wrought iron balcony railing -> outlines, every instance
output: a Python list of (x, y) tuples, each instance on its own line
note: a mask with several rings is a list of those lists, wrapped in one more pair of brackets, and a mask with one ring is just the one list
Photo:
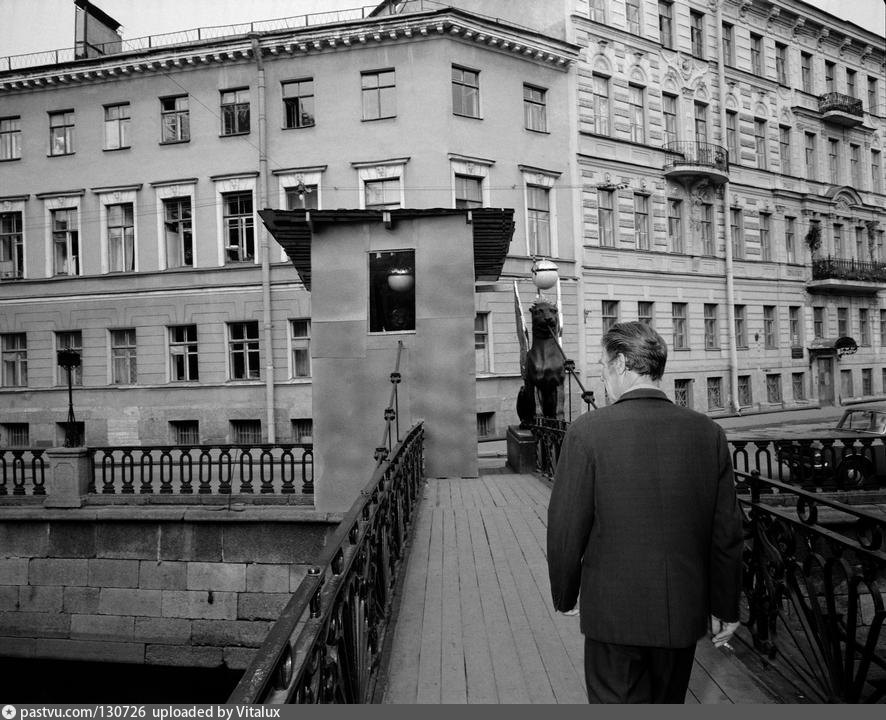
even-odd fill
[(665, 163), (665, 170), (674, 169), (684, 166), (694, 166), (709, 167), (724, 172), (728, 172), (729, 166), (729, 154), (727, 149), (718, 145), (704, 142), (688, 141), (667, 142), (665, 149), (671, 156)]
[(863, 105), (862, 100), (851, 96), (835, 92), (830, 92), (819, 96), (819, 111), (823, 113), (832, 112), (841, 112), (863, 118)]
[(821, 258), (814, 258), (812, 262), (812, 280), (819, 280), (834, 279), (863, 281), (879, 283), (886, 283), (886, 264), (882, 263), (861, 261), (852, 259), (845, 259), (829, 256)]

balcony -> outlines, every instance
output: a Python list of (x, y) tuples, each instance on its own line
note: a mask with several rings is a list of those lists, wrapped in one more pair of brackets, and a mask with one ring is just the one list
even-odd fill
[(814, 258), (812, 262), (812, 279), (807, 285), (807, 290), (815, 293), (850, 295), (874, 295), (886, 285), (886, 264), (838, 258), (829, 256), (822, 258)]
[(698, 180), (705, 180), (716, 185), (723, 184), (729, 180), (729, 163), (728, 152), (724, 147), (708, 143), (689, 141), (667, 143), (665, 150), (670, 156), (663, 168), (665, 177), (682, 184), (690, 184)]
[(864, 118), (862, 100), (836, 92), (823, 93), (819, 98), (819, 110), (822, 114), (823, 121), (844, 127), (854, 127), (861, 124)]

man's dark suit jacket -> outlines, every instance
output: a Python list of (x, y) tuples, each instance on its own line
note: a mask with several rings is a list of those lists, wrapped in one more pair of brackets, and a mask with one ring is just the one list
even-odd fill
[(588, 412), (572, 423), (564, 437), (548, 511), (547, 546), (550, 582), (555, 609), (565, 611), (574, 608), (580, 591), (580, 623), (583, 634), (600, 642), (672, 648), (689, 647), (707, 632), (710, 614), (730, 623), (738, 620), (743, 533), (726, 436), (721, 427), (703, 414), (674, 405), (661, 390), (640, 388), (624, 394), (615, 404)]

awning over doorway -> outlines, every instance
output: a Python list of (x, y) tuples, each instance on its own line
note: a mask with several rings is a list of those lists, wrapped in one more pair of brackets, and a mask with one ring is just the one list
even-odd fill
[(852, 354), (856, 352), (858, 348), (856, 341), (852, 337), (846, 336), (842, 336), (835, 338), (816, 338), (812, 340), (808, 348), (811, 357), (817, 355), (836, 355), (841, 358), (844, 355)]

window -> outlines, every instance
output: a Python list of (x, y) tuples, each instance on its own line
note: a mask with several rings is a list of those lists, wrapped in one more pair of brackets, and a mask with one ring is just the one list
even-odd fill
[[(56, 350), (61, 350), (68, 349), (76, 352), (82, 356), (82, 331), (60, 331), (55, 333), (56, 346)], [(82, 361), (81, 364), (71, 369), (71, 382), (72, 386), (82, 386)], [(56, 384), (60, 386), (67, 386), (67, 371), (56, 364), (57, 373), (56, 378)]]
[(809, 93), (813, 93), (812, 60), (811, 53), (801, 52), (801, 82), (803, 91)]
[(629, 108), (630, 138), (633, 142), (642, 143), (646, 143), (645, 121), (644, 88), (636, 85), (629, 85)]
[(253, 203), (251, 190), (246, 192), (223, 193), (223, 223), (225, 234), (227, 262), (252, 261), (255, 257), (254, 234)]
[(363, 120), (369, 120), (391, 118), (396, 116), (396, 97), (395, 70), (382, 70), (362, 73), (361, 78), (363, 114)]
[(291, 210), (298, 209), (318, 209), (319, 187), (315, 184), (306, 184), (302, 182), (295, 186), (284, 188), (284, 191), (287, 209)]
[(795, 400), (806, 400), (806, 390), (805, 375), (802, 371), (797, 373), (792, 373), (792, 386), (793, 396)]
[(847, 67), (845, 72), (846, 82), (846, 94), (853, 98), (857, 98), (857, 72)]
[(779, 126), (779, 154), (781, 166), (781, 172), (788, 175), (792, 174), (791, 155), (791, 129), (787, 126)]
[(167, 267), (189, 267), (193, 265), (193, 244), (191, 216), (192, 212), (191, 197), (174, 197), (163, 200), (164, 216), (164, 227), (167, 261)]
[[(879, 313), (880, 317), (880, 344), (881, 348), (886, 348), (886, 309), (881, 309)], [(886, 387), (884, 387), (884, 391), (886, 391)]]
[(232, 443), (242, 445), (256, 445), (262, 443), (262, 437), (261, 420), (256, 420), (249, 419), (245, 420), (230, 420)]
[(314, 107), (314, 85), (312, 77), (282, 83), (282, 92), (284, 108), (284, 128), (298, 128), (315, 126)]
[(55, 112), (49, 114), (50, 126), (50, 156), (72, 154), (74, 151), (73, 134), (74, 130), (74, 110)]
[(724, 63), (731, 66), (735, 65), (734, 46), (734, 29), (732, 24), (723, 22), (722, 27), (722, 58)]
[(369, 256), (370, 291), (369, 306), (370, 319), (369, 332), (415, 331), (415, 254), (413, 250), (401, 250), (399, 251), (371, 252)]
[(825, 61), (825, 82), (826, 92), (830, 93), (835, 91), (835, 63), (830, 61)]
[(789, 309), (789, 323), (790, 345), (794, 348), (802, 348), (802, 327), (801, 322), (800, 307), (796, 306), (791, 306)]
[(401, 191), (400, 182), (400, 178), (395, 178), (391, 179), (366, 180), (364, 183), (364, 201), (366, 209), (387, 209), (400, 207)]
[(291, 378), (302, 378), (311, 376), (311, 355), (310, 351), (311, 337), (311, 320), (308, 318), (290, 319), (291, 374)]
[(861, 188), (860, 159), (860, 145), (850, 143), (850, 178), (852, 185), (856, 188)]
[(738, 124), (738, 114), (736, 111), (726, 110), (726, 131), (727, 149), (732, 163), (739, 163), (741, 158), (739, 145)]
[(848, 254), (844, 246), (842, 229), (844, 227), (840, 224), (833, 224), (833, 232), (834, 252), (836, 257), (848, 259)]
[(685, 246), (683, 236), (683, 219), (682, 221), (683, 209), (682, 200), (672, 198), (668, 198), (667, 202), (668, 214), (668, 235), (670, 248), (672, 252), (679, 253), (685, 252)]
[(872, 190), (878, 193), (882, 193), (881, 151), (873, 149), (871, 151), (871, 162)]
[(775, 306), (763, 306), (763, 313), (764, 345), (766, 349), (777, 349), (778, 345), (777, 318), (777, 311)]
[(840, 371), (841, 381), (841, 394), (842, 398), (854, 397), (854, 393), (852, 371), (848, 369), (845, 369)]
[(705, 14), (694, 10), (690, 10), (691, 53), (695, 56), (703, 59), (705, 56), (705, 39), (704, 34)]
[(619, 301), (607, 300), (601, 301), (601, 311), (602, 333), (604, 334), (610, 330), (619, 320)]
[(638, 320), (650, 326), (654, 326), (654, 306), (653, 302), (647, 301), (638, 301)]
[(824, 337), (825, 327), (825, 308), (821, 307), (813, 307), (813, 337), (816, 339), (821, 339)]
[(746, 307), (743, 305), (734, 305), (734, 312), (735, 334), (736, 346), (739, 348), (747, 348), (748, 344), (746, 318)]
[(8, 447), (30, 447), (29, 428), (29, 423), (3, 423), (0, 427), (0, 445)]
[(678, 138), (677, 107), (677, 97), (671, 94), (663, 93), (662, 98), (662, 108), (664, 123), (664, 138), (666, 145), (677, 142)]
[(186, 325), (172, 326), (168, 327), (170, 367), (169, 377), (172, 382), (191, 382), (199, 380), (198, 361), (197, 325)]
[(771, 232), (771, 215), (768, 213), (760, 213), (759, 217), (760, 225), (760, 244), (761, 260), (766, 261), (772, 261)]
[(614, 247), (616, 234), (615, 223), (615, 215), (613, 205), (614, 191), (603, 189), (597, 189), (598, 207), (598, 217), (599, 239), (600, 245), (606, 247)]
[(21, 278), (25, 275), (23, 271), (24, 255), (22, 228), (22, 212), (1, 212), (0, 217), (0, 280), (11, 278)]
[(250, 132), (250, 97), (248, 88), (221, 91), (221, 107), (222, 135), (226, 136), (240, 134), (246, 134)]
[(489, 331), (489, 312), (478, 312), (475, 316), (475, 328), (474, 332), (475, 340), (475, 351), (476, 373), (487, 373), (491, 372), (490, 338)]
[(200, 444), (199, 425), (198, 420), (182, 420), (178, 421), (169, 421), (171, 439), (174, 444), (190, 446)]
[(777, 81), (782, 85), (788, 85), (788, 66), (787, 45), (776, 42), (775, 46), (776, 50), (775, 60)]
[(481, 412), (476, 414), (477, 430), (477, 434), (478, 438), (488, 438), (494, 435), (495, 431), (494, 422), (495, 412)]
[(452, 65), (452, 91), (453, 113), (457, 115), (480, 118), (479, 100), (479, 73)]
[(805, 132), (805, 156), (806, 174), (809, 179), (817, 179), (816, 164), (816, 137), (814, 133)]
[(161, 110), (161, 143), (187, 142), (190, 138), (189, 117), (189, 99), (187, 95), (160, 98)]
[(313, 440), (313, 423), (311, 418), (291, 419), (292, 434), (294, 442), (299, 443), (311, 443)]
[(828, 159), (829, 181), (836, 183), (840, 180), (839, 165), (839, 139), (829, 138), (828, 141)]
[(722, 377), (709, 377), (707, 380), (707, 389), (708, 411), (720, 410), (724, 409), (722, 387)]
[(861, 368), (862, 392), (862, 396), (869, 396), (873, 394), (872, 377), (872, 368)]
[(868, 76), (867, 81), (868, 109), (869, 113), (874, 114), (878, 112), (878, 80), (876, 77)]
[(233, 380), (256, 379), (261, 377), (260, 364), (259, 325), (257, 321), (240, 322), (228, 323), (229, 378)]
[(699, 230), (702, 249), (702, 254), (711, 256), (715, 255), (713, 227), (713, 204), (703, 202), (700, 206)]
[(641, 0), (625, 0), (626, 18), (629, 32), (636, 35), (641, 35), (641, 17), (640, 4)]
[(781, 374), (778, 373), (766, 374), (767, 402), (770, 403), (782, 403), (782, 381)]
[(761, 78), (764, 74), (763, 51), (763, 37), (757, 34), (750, 33), (750, 50), (751, 72)]
[(694, 122), (695, 138), (696, 142), (704, 143), (708, 142), (707, 117), (708, 105), (697, 101), (694, 104)]
[(137, 383), (136, 329), (131, 328), (110, 331), (111, 369), (111, 385), (125, 385)]
[(454, 178), (455, 186), (455, 208), (468, 208), (482, 207), (483, 203), (482, 196), (482, 178), (458, 174), (455, 174)]
[(634, 222), (635, 240), (637, 249), (646, 250), (651, 249), (651, 240), (649, 206), (649, 196), (644, 194), (634, 193)]
[(785, 240), (786, 262), (791, 263), (796, 263), (796, 243), (795, 234), (796, 220), (792, 217), (785, 217)]
[(753, 404), (751, 383), (749, 375), (739, 375), (737, 378), (737, 386), (738, 402), (740, 407), (748, 407)]
[(755, 151), (757, 167), (760, 169), (767, 169), (767, 145), (766, 141), (767, 123), (764, 119), (755, 118), (754, 122), (755, 144)]
[(130, 106), (128, 102), (104, 107), (104, 149), (109, 150), (126, 148), (130, 147)]
[(529, 251), (531, 255), (547, 256), (551, 255), (550, 201), (548, 188), (534, 185), (526, 185)]
[(688, 349), (687, 318), (687, 307), (686, 303), (672, 303), (672, 345), (673, 349)]
[(547, 90), (525, 84), (523, 84), (523, 93), (524, 123), (526, 129), (541, 132), (547, 132), (546, 111), (546, 96)]
[(720, 344), (719, 339), (718, 316), (718, 305), (705, 303), (704, 306), (705, 349), (718, 349)]
[(595, 22), (602, 23), (606, 23), (605, 12), (606, 0), (590, 0), (589, 7), (589, 19)]
[(675, 379), (674, 384), (674, 404), (683, 407), (692, 407), (692, 380), (688, 379)]
[(53, 271), (55, 275), (79, 275), (80, 271), (79, 262), (79, 241), (77, 209), (65, 209), (53, 210), (51, 214), (53, 243)]
[(20, 117), (7, 117), (5, 118), (0, 118), (0, 161), (17, 159), (21, 158), (21, 122)]
[(667, 0), (659, 0), (658, 4), (659, 20), (659, 27), (660, 43), (667, 48), (673, 48), (673, 3)]
[(0, 336), (0, 352), (2, 352), (2, 376), (0, 380), (1, 387), (26, 387), (28, 383), (27, 341), (25, 333), (5, 333)]
[(871, 338), (869, 316), (869, 312), (867, 308), (859, 308), (859, 344), (863, 346), (871, 346)]
[(735, 259), (744, 259), (744, 242), (743, 231), (742, 212), (740, 208), (734, 207), (730, 209), (730, 232), (732, 247), (732, 254)]
[(849, 335), (849, 328), (848, 307), (837, 307), (837, 332), (840, 337)]
[(593, 132), (602, 135), (609, 135), (610, 129), (609, 78), (595, 73), (592, 77), (592, 124)]
[(109, 272), (126, 272), (134, 270), (134, 240), (133, 207), (131, 203), (107, 205), (108, 259)]
[(856, 261), (865, 261), (864, 242), (864, 228), (860, 227), (855, 227), (855, 242), (856, 246), (855, 257)]

